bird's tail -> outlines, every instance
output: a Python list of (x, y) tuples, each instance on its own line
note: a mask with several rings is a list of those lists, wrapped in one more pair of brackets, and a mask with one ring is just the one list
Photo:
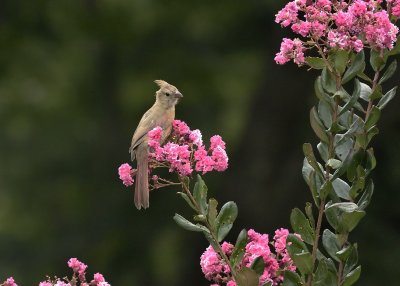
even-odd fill
[(142, 143), (138, 148), (136, 154), (137, 166), (136, 181), (134, 199), (135, 206), (140, 210), (142, 206), (145, 209), (149, 207), (149, 197), (148, 174), (148, 149), (146, 143), (144, 147)]

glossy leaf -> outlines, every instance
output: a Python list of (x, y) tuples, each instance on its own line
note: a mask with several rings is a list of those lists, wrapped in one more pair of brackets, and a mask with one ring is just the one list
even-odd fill
[(359, 209), (355, 203), (349, 202), (344, 202), (340, 203), (335, 203), (326, 208), (325, 212), (328, 221), (335, 230), (340, 233), (346, 233), (351, 232), (365, 215), (365, 211)]
[(380, 117), (381, 113), (380, 109), (374, 106), (373, 106), (369, 115), (365, 123), (365, 126), (366, 130), (370, 129), (371, 127), (377, 123)]
[(369, 101), (372, 94), (372, 90), (370, 86), (364, 83), (360, 83), (360, 98), (368, 102)]
[(235, 268), (241, 261), (245, 252), (245, 248), (247, 244), (248, 239), (247, 234), (247, 230), (245, 229), (243, 229), (239, 234), (233, 251), (230, 257), (230, 262), (232, 267)]
[(324, 68), (321, 75), (321, 80), (322, 86), (324, 90), (331, 94), (334, 94), (336, 91), (336, 79), (334, 75), (326, 68)]
[(397, 86), (387, 92), (380, 100), (377, 105), (377, 107), (381, 110), (395, 97), (397, 90)]
[(321, 58), (317, 57), (306, 57), (304, 62), (312, 68), (317, 69), (323, 69), (326, 65), (325, 61)]
[(322, 78), (320, 75), (316, 80), (314, 84), (314, 88), (316, 96), (322, 101), (326, 102), (327, 103), (332, 107), (333, 103), (333, 101), (331, 97), (327, 94), (323, 88), (322, 83)]
[(370, 64), (375, 72), (377, 71), (381, 71), (385, 66), (385, 59), (380, 55), (378, 51), (376, 51), (373, 49), (371, 49), (370, 58)]
[(250, 268), (256, 272), (257, 274), (261, 276), (263, 274), (265, 266), (265, 264), (262, 256), (258, 256), (258, 257), (254, 259), (252, 263)]
[(364, 51), (361, 51), (361, 52), (357, 54), (349, 67), (346, 71), (342, 79), (342, 84), (344, 84), (348, 82), (352, 79), (358, 74), (362, 73), (364, 71), (365, 67), (365, 56)]
[(209, 232), (208, 229), (203, 226), (199, 224), (194, 224), (189, 221), (180, 215), (179, 214), (175, 214), (173, 218), (178, 225), (185, 229), (190, 231), (203, 232)]
[(332, 181), (340, 177), (341, 176), (345, 173), (352, 162), (355, 152), (355, 150), (351, 148), (348, 154), (344, 160), (343, 159), (342, 164), (339, 169), (336, 170), (333, 175), (331, 179)]
[(329, 155), (328, 147), (326, 143), (320, 142), (319, 144), (318, 142), (317, 148), (321, 157), (324, 162), (327, 162)]
[(197, 181), (194, 187), (193, 195), (200, 209), (200, 211), (203, 215), (207, 215), (207, 187), (204, 182), (200, 175), (197, 175)]
[(342, 164), (343, 163), (339, 160), (335, 159), (329, 159), (326, 164), (328, 166), (332, 168), (333, 169), (338, 169)]
[(323, 123), (325, 127), (325, 128), (329, 129), (331, 127), (332, 123), (332, 117), (333, 111), (330, 107), (329, 104), (323, 101), (319, 101), (318, 108), (318, 113), (319, 117)]
[(381, 84), (385, 82), (387, 80), (391, 78), (394, 74), (397, 68), (397, 62), (395, 59), (389, 66), (386, 70), (382, 77), (379, 81), (379, 84)]
[(370, 179), (367, 184), (366, 188), (362, 195), (360, 199), (357, 203), (359, 209), (364, 211), (369, 204), (371, 200), (374, 190), (374, 184), (372, 180), (373, 179)]
[(326, 259), (321, 259), (318, 264), (318, 265), (317, 269), (315, 273), (313, 286), (337, 286), (337, 283), (335, 274), (330, 271), (329, 270), (328, 266), (327, 261)]
[(291, 226), (292, 226), (294, 232), (300, 234), (303, 240), (307, 243), (311, 245), (313, 244), (315, 236), (312, 228), (309, 221), (300, 209), (296, 208), (292, 210), (290, 217)]
[(344, 106), (339, 113), (339, 117), (340, 116), (345, 112), (351, 109), (355, 104), (358, 100), (358, 99), (361, 95), (361, 84), (359, 80), (357, 79), (356, 79), (353, 93), (350, 99)]
[(308, 251), (307, 247), (304, 242), (295, 235), (293, 234), (289, 234), (287, 238), (286, 245), (288, 252), (290, 256), (301, 273), (306, 274), (311, 273), (313, 269), (313, 263), (311, 253)]
[(323, 175), (323, 173), (315, 157), (312, 146), (310, 143), (304, 143), (303, 146), (303, 152), (307, 160), (307, 161), (312, 168), (321, 175)]
[(315, 222), (313, 214), (313, 210), (312, 207), (313, 207), (311, 203), (307, 202), (306, 204), (305, 211), (308, 219), (313, 230), (314, 228), (315, 230)]
[(284, 277), (283, 286), (302, 286), (303, 284), (300, 276), (295, 272), (290, 271), (286, 270), (284, 273)]
[(361, 272), (361, 265), (360, 265), (357, 267), (345, 276), (343, 280), (342, 286), (350, 286), (357, 282), (360, 276)]
[(374, 155), (374, 151), (373, 148), (371, 148), (367, 150), (367, 158), (366, 167), (367, 173), (368, 173), (374, 169), (375, 169), (376, 165), (376, 159)]
[(326, 229), (323, 231), (322, 238), (322, 242), (325, 249), (330, 256), (331, 257), (337, 261), (340, 262), (340, 260), (336, 255), (336, 254), (340, 249), (340, 247), (337, 241), (336, 237), (337, 236), (328, 229)]
[(238, 209), (236, 203), (235, 203), (231, 201), (223, 205), (216, 219), (216, 227), (218, 239), (218, 242), (220, 242), (224, 239), (231, 229), (235, 220), (236, 220), (238, 213)]
[(350, 187), (346, 182), (339, 178), (338, 178), (333, 181), (332, 180), (332, 185), (335, 192), (337, 196), (343, 199), (350, 200), (351, 198), (349, 193), (350, 189)]
[(323, 124), (320, 119), (316, 110), (314, 106), (310, 111), (310, 120), (311, 126), (315, 133), (321, 140), (322, 141), (327, 143), (329, 140), (328, 135), (327, 135)]
[(352, 249), (351, 245), (349, 246), (347, 246), (337, 252), (336, 255), (341, 261), (345, 262), (351, 253)]
[(343, 275), (345, 276), (351, 272), (356, 266), (358, 262), (358, 249), (357, 244), (353, 244), (351, 248), (351, 252), (349, 256), (346, 261), (344, 268)]
[(338, 50), (334, 52), (330, 57), (332, 60), (335, 68), (337, 72), (341, 75), (343, 74), (347, 66), (347, 65), (349, 58), (349, 52), (345, 50)]
[(236, 279), (237, 285), (244, 286), (258, 286), (259, 282), (259, 275), (253, 270), (249, 268), (245, 267), (244, 267), (239, 271), (237, 273)]
[(181, 196), (186, 202), (193, 210), (197, 211), (196, 208), (190, 199), (187, 194), (181, 192), (177, 192), (177, 194)]

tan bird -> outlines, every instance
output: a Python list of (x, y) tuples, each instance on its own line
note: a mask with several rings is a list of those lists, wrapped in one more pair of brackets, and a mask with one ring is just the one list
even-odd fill
[(172, 129), (172, 123), (175, 117), (175, 106), (183, 96), (176, 87), (162, 80), (155, 80), (155, 83), (161, 88), (155, 93), (156, 99), (154, 104), (142, 117), (133, 135), (131, 145), (129, 150), (132, 162), (136, 157), (137, 164), (137, 168), (135, 190), (134, 200), (135, 206), (140, 210), (142, 206), (145, 209), (149, 207), (148, 165), (148, 138), (147, 133), (155, 127), (160, 126), (163, 130), (163, 135), (161, 139), (162, 144), (170, 134)]

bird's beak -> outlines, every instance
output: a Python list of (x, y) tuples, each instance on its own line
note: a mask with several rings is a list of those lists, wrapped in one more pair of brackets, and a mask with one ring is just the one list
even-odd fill
[(179, 92), (177, 92), (174, 94), (176, 98), (183, 98), (183, 95)]

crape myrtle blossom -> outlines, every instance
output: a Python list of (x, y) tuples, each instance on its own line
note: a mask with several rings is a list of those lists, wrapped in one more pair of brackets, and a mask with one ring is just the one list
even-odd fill
[[(156, 127), (148, 132), (149, 159), (150, 161), (149, 168), (149, 172), (156, 168), (163, 167), (168, 168), (169, 172), (175, 172), (180, 176), (190, 176), (195, 172), (203, 174), (213, 171), (222, 172), (228, 168), (228, 157), (226, 151), (226, 145), (221, 136), (215, 135), (210, 138), (210, 146), (208, 149), (203, 143), (203, 139), (200, 130), (191, 130), (185, 122), (178, 120), (174, 120), (172, 133), (169, 137), (166, 143), (162, 146), (163, 131), (161, 127)], [(125, 186), (129, 186), (133, 184), (135, 171), (129, 164), (125, 163), (119, 167), (119, 176)], [(150, 177), (154, 188), (163, 186), (162, 182), (168, 182), (155, 175)]]
[(9, 277), (8, 279), (1, 284), (0, 285), (3, 286), (18, 286), (15, 282), (13, 277)]
[[(283, 280), (283, 271), (297, 271), (286, 249), (286, 239), (289, 233), (287, 229), (281, 228), (276, 230), (272, 241), (269, 240), (268, 234), (261, 234), (251, 229), (247, 231), (248, 240), (242, 260), (239, 264), (239, 268), (246, 267), (250, 267), (254, 260), (258, 257), (262, 257), (265, 265), (264, 271), (260, 278), (260, 285), (270, 282), (274, 285), (279, 285)], [(214, 250), (210, 245), (200, 257), (200, 263), (202, 271), (207, 279), (212, 282), (211, 286), (225, 285), (230, 286), (237, 286), (236, 282), (232, 280), (230, 267)], [(222, 250), (229, 259), (233, 251), (234, 246), (226, 241), (221, 244)]]
[(344, 1), (314, 0), (310, 1), (304, 0), (298, 0), (287, 3), (285, 7), (276, 14), (275, 21), (283, 27), (290, 27), (293, 32), (305, 39), (298, 38), (292, 39), (284, 38), (280, 48), (280, 52), (276, 54), (275, 61), (279, 64), (284, 64), (292, 60), (297, 64), (301, 65), (305, 63), (304, 55), (305, 51), (317, 47), (319, 52), (327, 53), (332, 49), (340, 49), (350, 51), (359, 52), (366, 47), (374, 49), (378, 51), (386, 49), (392, 49), (397, 39), (399, 29), (395, 24), (391, 22), (391, 15), (396, 21), (400, 14), (400, 0), (350, 0)]

